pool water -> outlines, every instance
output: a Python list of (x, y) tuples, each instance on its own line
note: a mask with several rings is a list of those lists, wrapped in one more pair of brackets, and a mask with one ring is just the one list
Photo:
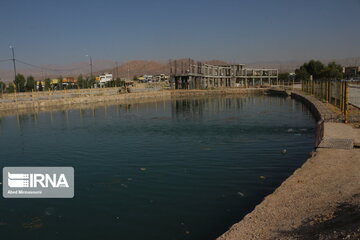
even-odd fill
[(306, 160), (314, 144), (314, 131), (315, 121), (308, 109), (298, 102), (289, 98), (262, 96), (221, 96), (183, 99), (163, 100), (147, 103), (110, 105), (97, 108), (86, 108), (12, 116), (0, 118), (0, 166), (72, 166), (75, 170), (75, 197), (71, 199), (0, 199), (0, 239), (151, 239), (164, 240), (175, 239), (214, 239), (252, 210), (264, 197), (272, 192)]

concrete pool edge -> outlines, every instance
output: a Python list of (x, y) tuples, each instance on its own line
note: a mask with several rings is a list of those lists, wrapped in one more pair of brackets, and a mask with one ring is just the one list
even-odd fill
[[(276, 189), (273, 193), (269, 195), (239, 222), (235, 224), (226, 232), (219, 237), (218, 240), (259, 239), (307, 239), (313, 236), (322, 234), (319, 229), (324, 229), (327, 220), (331, 220), (336, 217), (338, 209), (341, 204), (351, 204), (356, 206), (360, 206), (360, 186), (357, 184), (360, 180), (360, 149), (353, 149), (347, 150), (343, 149), (323, 148), (318, 148), (313, 153), (311, 157)], [(340, 123), (330, 123), (338, 120), (336, 113), (327, 108), (325, 104), (313, 97), (299, 92), (291, 92), (291, 97), (298, 100), (307, 105), (312, 112), (316, 120), (325, 119), (325, 137), (348, 138), (356, 138), (355, 142), (360, 140), (360, 130), (354, 130), (351, 126)], [(351, 230), (346, 232), (346, 236), (350, 236), (359, 229)], [(284, 91), (276, 90), (279, 95), (290, 95)], [(338, 128), (346, 128), (346, 130), (339, 134)], [(338, 235), (328, 237), (338, 237)]]
[(24, 101), (0, 103), (0, 117), (19, 114), (28, 114), (40, 112), (54, 111), (58, 111), (72, 109), (91, 108), (98, 107), (110, 104), (123, 104), (142, 103), (163, 100), (167, 100), (173, 98), (206, 96), (244, 94), (262, 94), (269, 89), (265, 88), (249, 88), (245, 89), (241, 88), (223, 88), (225, 89), (202, 90), (166, 90), (121, 94), (116, 94), (105, 96), (89, 96), (46, 100)]

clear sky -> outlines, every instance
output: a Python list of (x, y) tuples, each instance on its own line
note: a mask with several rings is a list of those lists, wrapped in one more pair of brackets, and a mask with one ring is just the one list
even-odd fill
[(0, 60), (10, 58), (9, 45), (14, 45), (16, 54), (19, 59), (35, 64), (64, 64), (87, 61), (85, 55), (89, 54), (95, 59), (122, 61), (134, 59), (157, 60), (165, 61), (171, 58), (189, 57), (200, 60), (211, 59), (245, 62), (258, 61), (323, 59), (354, 57), (360, 56), (360, 0), (237, 0), (89, 0), (83, 1), (71, 0), (31, 0), (0, 0)]

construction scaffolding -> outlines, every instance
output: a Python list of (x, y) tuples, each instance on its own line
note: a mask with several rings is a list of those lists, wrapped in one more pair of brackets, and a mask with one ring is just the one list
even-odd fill
[(170, 61), (170, 68), (171, 78), (175, 89), (203, 89), (227, 87), (241, 87), (245, 88), (254, 87), (270, 87), (273, 85), (278, 85), (278, 69), (265, 69), (245, 68), (244, 64), (213, 65), (200, 62), (196, 62), (190, 59), (187, 61)]

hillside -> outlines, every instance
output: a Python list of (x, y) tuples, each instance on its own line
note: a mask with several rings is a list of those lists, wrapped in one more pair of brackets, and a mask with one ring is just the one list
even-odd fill
[[(170, 68), (169, 61), (165, 62), (150, 60), (134, 60), (123, 62), (116, 69), (116, 64), (114, 61), (106, 60), (93, 61), (93, 74), (96, 75), (105, 72), (110, 72), (114, 74), (114, 77), (130, 78), (147, 74), (150, 75), (154, 75), (163, 73), (168, 74), (170, 73)], [(44, 65), (36, 68), (20, 64), (16, 67), (18, 68), (17, 72), (27, 76), (31, 75), (35, 77), (35, 79), (54, 78), (61, 76), (65, 77), (70, 76), (76, 77), (81, 74), (87, 76), (90, 74), (89, 62), (81, 62), (79, 63), (74, 63), (66, 65)], [(245, 62), (246, 67), (261, 68), (274, 68), (279, 69), (279, 72), (292, 72), (306, 61), (269, 61)], [(326, 60), (320, 60), (326, 63), (330, 61), (335, 61), (344, 66), (350, 66), (357, 63), (360, 64), (360, 58), (355, 58), (336, 59)], [(13, 80), (13, 71), (10, 62), (7, 70), (0, 70), (0, 81), (9, 82)], [(189, 59), (176, 59), (178, 68), (180, 68), (182, 63), (185, 68), (189, 63)], [(203, 61), (210, 64), (226, 64), (226, 61), (216, 60)]]

